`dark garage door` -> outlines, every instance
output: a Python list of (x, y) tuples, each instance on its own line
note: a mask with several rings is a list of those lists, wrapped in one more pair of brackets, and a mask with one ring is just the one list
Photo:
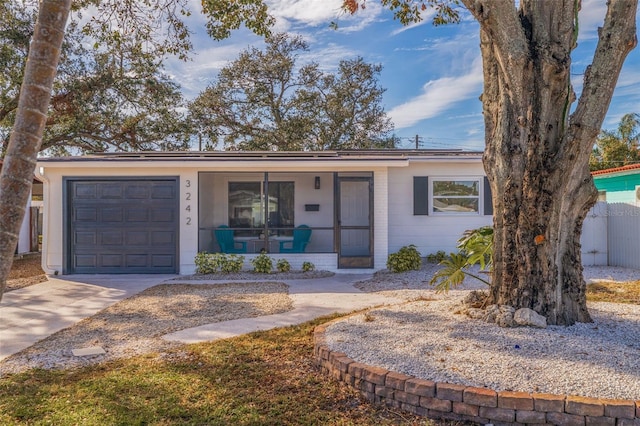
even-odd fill
[(67, 220), (68, 232), (67, 273), (177, 273), (178, 204), (177, 185), (177, 178), (124, 179), (67, 179)]

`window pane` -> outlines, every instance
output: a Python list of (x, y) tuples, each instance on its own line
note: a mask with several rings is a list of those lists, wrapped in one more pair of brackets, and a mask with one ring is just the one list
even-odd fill
[(369, 198), (370, 194), (368, 181), (340, 181), (340, 217), (342, 222), (341, 226), (369, 226), (370, 219), (369, 204)]
[(233, 228), (254, 228), (262, 226), (261, 191), (261, 186), (259, 182), (229, 182), (229, 226)]
[(433, 200), (434, 208), (434, 212), (478, 212), (478, 198), (450, 198), (434, 197)]
[(433, 181), (433, 196), (479, 196), (479, 180), (461, 181), (442, 181)]
[(268, 187), (269, 196), (268, 200), (268, 214), (269, 226), (280, 235), (291, 235), (290, 231), (287, 233), (277, 228), (293, 228), (295, 223), (294, 218), (294, 182), (269, 182)]

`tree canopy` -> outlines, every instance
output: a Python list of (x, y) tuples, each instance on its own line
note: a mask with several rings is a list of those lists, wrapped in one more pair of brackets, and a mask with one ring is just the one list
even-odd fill
[(201, 93), (191, 106), (191, 117), (210, 149), (221, 141), (227, 149), (242, 150), (317, 150), (355, 148), (368, 148), (386, 138), (392, 126), (381, 105), (383, 90), (377, 81), (382, 66), (365, 63), (362, 58), (341, 60), (335, 73), (322, 72), (316, 62), (301, 63), (301, 54), (308, 51), (308, 45), (301, 37), (277, 34), (267, 38), (265, 51), (250, 48), (242, 52), (239, 57), (221, 70), (216, 81)]
[(624, 166), (626, 165), (640, 163), (640, 116), (636, 113), (629, 113), (622, 117), (617, 129), (613, 131), (609, 130), (603, 130), (598, 137), (594, 148), (590, 158), (590, 168), (592, 171)]
[[(46, 125), (40, 150), (53, 155), (91, 152), (166, 149), (186, 149), (188, 145), (188, 127), (182, 112), (187, 108), (178, 87), (163, 71), (162, 60), (165, 52), (161, 49), (152, 52), (142, 46), (144, 41), (132, 37), (119, 39), (101, 27), (97, 32), (79, 24), (77, 15), (67, 26), (61, 54), (60, 66), (54, 84)], [(34, 30), (36, 9), (12, 2), (0, 4), (0, 65), (6, 71), (0, 81), (0, 156), (6, 151), (17, 108), (21, 84), (31, 36)]]

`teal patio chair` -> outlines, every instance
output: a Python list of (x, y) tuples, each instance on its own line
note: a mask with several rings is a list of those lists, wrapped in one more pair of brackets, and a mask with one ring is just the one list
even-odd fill
[[(279, 249), (280, 253), (302, 253), (305, 251), (306, 247), (309, 242), (312, 231), (307, 225), (300, 225), (293, 230), (293, 240), (289, 241), (280, 241), (280, 245)], [(291, 247), (286, 247), (286, 245), (291, 245)]]
[[(220, 247), (220, 251), (223, 253), (247, 253), (247, 245), (246, 241), (234, 241), (234, 231), (226, 225), (221, 225), (214, 231), (216, 239)], [(241, 247), (237, 247), (238, 244)]]

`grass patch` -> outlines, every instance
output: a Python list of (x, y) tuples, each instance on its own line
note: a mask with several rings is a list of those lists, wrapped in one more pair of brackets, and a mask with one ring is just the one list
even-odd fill
[(586, 293), (588, 301), (597, 302), (604, 302), (621, 303), (636, 304), (640, 305), (640, 281), (622, 282), (601, 282), (588, 284)]
[(357, 392), (344, 385), (322, 375), (312, 362), (312, 331), (315, 326), (335, 317), (325, 317), (302, 325), (255, 333), (216, 342), (182, 346), (172, 352), (136, 357), (79, 369), (61, 371), (35, 370), (6, 377), (0, 381), (0, 425), (36, 424), (71, 424), (94, 425), (116, 424), (155, 425), (267, 425), (431, 425), (452, 423), (438, 423), (397, 411), (373, 406), (359, 399)]

